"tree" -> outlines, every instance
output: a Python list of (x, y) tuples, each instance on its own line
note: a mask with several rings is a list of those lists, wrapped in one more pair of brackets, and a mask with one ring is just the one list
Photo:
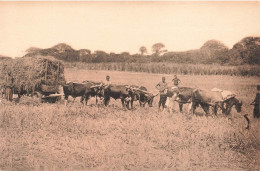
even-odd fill
[(139, 52), (140, 50), (142, 57), (146, 52), (147, 54), (147, 48), (145, 46), (141, 46), (139, 49)]
[(91, 61), (92, 56), (91, 55), (91, 51), (88, 49), (81, 49), (79, 50), (78, 51), (79, 57), (79, 61), (83, 62), (87, 62)]
[(158, 56), (163, 52), (167, 52), (166, 48), (165, 50), (161, 50), (165, 47), (165, 45), (161, 43), (157, 43), (153, 45), (152, 48), (152, 52), (153, 52)]
[(242, 39), (242, 40), (235, 44), (231, 50), (232, 51), (236, 52), (238, 58), (242, 59), (242, 63), (255, 64), (260, 64), (260, 57), (259, 59), (260, 51), (260, 37), (246, 37)]
[(91, 50), (87, 49), (81, 49), (79, 50), (78, 50), (80, 55), (86, 55), (91, 54)]
[(123, 57), (129, 57), (130, 55), (130, 53), (128, 52), (122, 52), (120, 55)]
[(93, 62), (97, 62), (95, 63), (100, 62), (106, 62), (108, 57), (109, 57), (109, 53), (108, 55), (105, 51), (100, 50), (96, 50), (93, 55), (93, 58), (94, 56)]
[(29, 48), (25, 51), (27, 54), (32, 53), (30, 54), (34, 53), (38, 53), (43, 49), (36, 47), (31, 47)]

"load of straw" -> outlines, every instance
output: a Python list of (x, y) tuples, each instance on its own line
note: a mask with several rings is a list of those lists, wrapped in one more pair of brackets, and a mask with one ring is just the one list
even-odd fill
[(62, 84), (65, 83), (64, 70), (63, 64), (59, 61), (51, 57), (35, 56), (37, 57), (25, 57), (8, 60), (1, 61), (0, 66), (0, 85), (5, 85), (5, 78), (8, 72), (9, 73), (10, 73), (14, 80), (14, 84), (13, 82), (14, 87), (18, 89), (18, 91), (22, 89), (25, 90), (35, 90), (35, 88), (44, 85), (57, 87), (57, 86)]

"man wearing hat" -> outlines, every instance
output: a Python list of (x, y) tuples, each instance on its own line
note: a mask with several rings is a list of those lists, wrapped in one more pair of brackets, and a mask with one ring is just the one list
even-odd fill
[(159, 82), (156, 86), (157, 90), (158, 89), (160, 93), (160, 98), (158, 106), (158, 110), (160, 110), (160, 106), (162, 105), (163, 109), (164, 109), (167, 98), (167, 94), (166, 94), (165, 90), (168, 86), (168, 85), (165, 81), (165, 77), (162, 77), (162, 82)]

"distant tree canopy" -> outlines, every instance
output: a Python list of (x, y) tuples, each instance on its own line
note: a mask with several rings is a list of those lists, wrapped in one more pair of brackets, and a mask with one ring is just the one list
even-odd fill
[(255, 63), (260, 64), (260, 37), (247, 37), (243, 39), (242, 40), (235, 44), (231, 50), (235, 58), (236, 58), (240, 59), (242, 63), (255, 64)]
[(216, 63), (224, 65), (256, 64), (260, 64), (260, 37), (246, 37), (237, 43), (230, 49), (221, 42), (216, 40), (210, 40), (204, 43), (200, 49), (191, 50), (180, 52), (169, 52), (165, 49), (165, 45), (161, 43), (157, 43), (152, 46), (152, 52), (155, 54), (149, 55), (143, 55), (148, 52), (145, 46), (140, 47), (138, 51), (142, 54), (135, 54), (131, 55), (129, 52), (115, 53), (108, 53), (101, 50), (97, 50), (92, 53), (91, 50), (87, 49), (74, 50), (72, 47), (64, 43), (61, 43), (50, 48), (44, 49), (33, 47), (26, 50), (26, 56), (35, 56), (39, 55), (44, 56), (52, 56), (58, 59), (70, 62), (75, 62), (77, 61), (90, 63), (113, 62), (137, 62), (141, 63), (152, 62), (161, 62), (184, 63), (196, 63), (209, 64)]
[(152, 48), (152, 52), (156, 53), (154, 54), (158, 56), (163, 52), (167, 51), (166, 50), (162, 50), (165, 46), (165, 45), (161, 43), (157, 43), (153, 45)]
[(107, 59), (109, 55), (110, 54), (108, 54), (105, 52), (101, 50), (98, 50), (94, 52), (93, 57), (93, 62), (95, 63), (99, 63), (103, 61), (107, 61)]
[(141, 46), (139, 49), (139, 53), (140, 52), (142, 56), (146, 53), (147, 53), (147, 48), (145, 46)]
[(35, 47), (31, 47), (29, 48), (24, 52), (29, 53), (37, 53), (41, 50), (43, 49)]
[(226, 46), (221, 42), (217, 40), (210, 40), (206, 42), (205, 42), (201, 48), (199, 49), (204, 50), (208, 50), (212, 51), (225, 50), (229, 48)]
[(0, 55), (0, 61), (2, 60), (13, 59), (11, 57), (7, 57), (7, 56)]

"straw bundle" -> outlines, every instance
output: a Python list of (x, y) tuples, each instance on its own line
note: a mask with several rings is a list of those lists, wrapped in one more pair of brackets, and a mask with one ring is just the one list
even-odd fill
[(6, 60), (1, 62), (0, 65), (0, 83), (1, 85), (5, 85), (5, 78), (8, 72), (10, 72), (12, 77), (14, 78), (14, 87), (16, 87), (19, 91), (19, 89), (30, 90), (35, 90), (35, 88), (41, 86), (41, 85), (56, 86), (63, 84), (65, 81), (64, 72), (64, 68), (62, 63), (52, 57), (46, 57), (39, 56), (35, 57), (28, 57), (18, 58), (11, 60)]

